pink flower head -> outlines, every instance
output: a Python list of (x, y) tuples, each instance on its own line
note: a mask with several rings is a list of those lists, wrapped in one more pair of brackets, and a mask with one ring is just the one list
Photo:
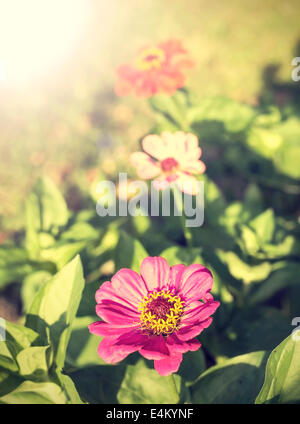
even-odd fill
[(182, 46), (180, 42), (175, 40), (168, 41), (159, 43), (153, 46), (146, 46), (142, 48), (134, 59), (132, 63), (120, 66), (117, 71), (118, 77), (115, 88), (115, 91), (118, 96), (125, 96), (133, 92), (139, 97), (149, 97), (158, 93), (173, 95), (177, 89), (184, 85), (185, 79), (183, 72), (185, 68), (193, 66), (193, 62), (189, 58), (186, 51)]
[(154, 187), (159, 190), (163, 190), (175, 181), (181, 191), (194, 195), (199, 191), (197, 180), (193, 174), (201, 174), (205, 172), (206, 168), (205, 164), (199, 159), (202, 153), (201, 149), (198, 145), (198, 140), (196, 136), (190, 133), (186, 133), (179, 131), (172, 133), (165, 131), (160, 136), (156, 135), (148, 135), (142, 141), (142, 147), (145, 152), (136, 152), (131, 155), (131, 162), (137, 169), (138, 176), (143, 179), (150, 179), (155, 178), (154, 183)]
[(212, 273), (202, 265), (194, 264), (187, 267), (181, 264), (170, 267), (165, 259), (161, 257), (147, 257), (142, 262), (139, 274), (129, 269), (123, 268), (114, 275), (111, 280), (104, 283), (96, 293), (96, 311), (102, 320), (89, 325), (90, 332), (103, 337), (98, 349), (99, 356), (107, 362), (112, 364), (121, 361), (131, 353), (138, 351), (145, 359), (154, 360), (154, 365), (159, 374), (165, 376), (177, 371), (182, 360), (182, 354), (188, 351), (197, 351), (201, 345), (195, 337), (211, 324), (212, 320), (211, 316), (219, 306), (219, 302), (214, 300), (210, 293), (213, 283)]

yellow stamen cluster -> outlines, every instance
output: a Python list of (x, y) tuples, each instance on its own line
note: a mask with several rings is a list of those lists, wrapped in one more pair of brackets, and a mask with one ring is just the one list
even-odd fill
[(138, 68), (144, 71), (154, 68), (158, 69), (161, 65), (165, 59), (165, 55), (164, 51), (156, 47), (146, 49), (140, 53), (136, 60), (136, 64)]
[(138, 310), (141, 311), (140, 320), (142, 329), (147, 332), (157, 335), (169, 335), (178, 329), (178, 325), (184, 308), (184, 302), (176, 295), (171, 294), (169, 290), (163, 290), (159, 291), (154, 291), (145, 296), (139, 306)]

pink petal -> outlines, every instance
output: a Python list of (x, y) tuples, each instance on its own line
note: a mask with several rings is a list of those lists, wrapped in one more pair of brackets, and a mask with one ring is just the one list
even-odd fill
[(182, 285), (180, 286), (178, 294), (188, 301), (199, 300), (205, 297), (207, 293), (211, 290), (213, 283), (213, 278), (211, 273), (205, 266), (194, 264), (187, 267), (182, 277)]
[(140, 348), (145, 342), (144, 337), (138, 332), (131, 331), (131, 332), (126, 333), (117, 338), (113, 337), (105, 337), (100, 343), (98, 350), (99, 355), (105, 362), (110, 363), (115, 363), (120, 361), (124, 359), (129, 354), (134, 352)]
[(206, 303), (205, 303), (198, 306), (184, 314), (181, 320), (181, 323), (185, 325), (192, 324), (196, 322), (204, 321), (205, 319), (213, 314), (219, 306), (221, 302), (215, 301), (211, 301)]
[(112, 324), (121, 325), (128, 325), (130, 326), (138, 323), (140, 315), (138, 311), (135, 312), (128, 308), (122, 305), (112, 301), (104, 300), (100, 304), (96, 305), (96, 311), (97, 315), (105, 321)]
[(143, 260), (141, 265), (140, 272), (148, 290), (151, 291), (157, 289), (161, 289), (164, 287), (168, 287), (170, 274), (170, 268), (167, 262), (164, 258), (160, 257), (148, 257)]
[(100, 303), (105, 300), (110, 300), (116, 303), (118, 303), (134, 311), (136, 310), (138, 303), (135, 299), (133, 300), (128, 297), (127, 299), (124, 298), (117, 295), (116, 291), (114, 290), (112, 286), (111, 281), (109, 281), (102, 284), (100, 289), (96, 291), (95, 297), (97, 303)]
[(167, 346), (170, 352), (175, 353), (173, 352), (180, 353), (185, 353), (188, 351), (194, 351), (198, 350), (201, 346), (201, 344), (198, 340), (194, 339), (186, 341), (181, 340), (177, 337), (175, 333), (171, 334), (173, 335), (168, 336), (166, 340)]
[(169, 358), (160, 360), (156, 360), (154, 361), (154, 365), (156, 370), (160, 375), (165, 376), (169, 375), (175, 372), (179, 369), (182, 359), (182, 354), (180, 353), (173, 353)]
[(185, 193), (191, 195), (195, 195), (199, 193), (200, 189), (200, 184), (194, 176), (191, 176), (184, 173), (181, 173), (179, 177), (177, 178), (176, 183), (180, 190)]
[(132, 352), (120, 349), (116, 349), (112, 343), (112, 339), (110, 338), (104, 338), (100, 343), (98, 349), (98, 355), (106, 362), (112, 364), (117, 363), (121, 361), (127, 357)]
[(201, 174), (205, 172), (206, 170), (206, 166), (203, 161), (197, 160), (198, 161), (193, 160), (195, 161), (189, 161), (188, 163), (180, 164), (181, 165), (181, 169), (185, 170), (184, 171), (196, 174)]
[(175, 293), (177, 292), (179, 287), (181, 283), (183, 273), (185, 269), (186, 268), (184, 264), (177, 264), (179, 265), (175, 265), (170, 268), (170, 281), (169, 285), (170, 291), (173, 287)]
[(165, 341), (162, 335), (156, 336), (158, 335), (153, 335), (155, 336), (148, 336), (148, 340), (144, 346), (139, 351), (140, 354), (147, 359), (152, 360), (152, 359), (156, 360), (163, 359), (170, 356), (170, 354)]
[(168, 152), (168, 150), (162, 139), (157, 135), (147, 135), (142, 141), (143, 150), (150, 155), (155, 158), (159, 160), (162, 160), (168, 157), (169, 157)]
[(159, 166), (148, 155), (142, 152), (134, 152), (136, 153), (132, 153), (130, 158), (132, 165), (136, 167), (139, 178), (146, 179), (151, 179), (155, 177), (161, 173), (161, 170)]
[(123, 268), (114, 275), (111, 280), (111, 285), (109, 285), (109, 282), (104, 283), (96, 293), (96, 300), (99, 304), (103, 300), (113, 300), (117, 303), (120, 303), (136, 311), (136, 308), (147, 293), (145, 285), (141, 277), (135, 272), (127, 268)]
[[(110, 324), (103, 321), (98, 321), (89, 325), (89, 331), (93, 334), (104, 337), (114, 336), (118, 336), (129, 331), (130, 329), (131, 328), (127, 325), (123, 326), (119, 325)], [(132, 328), (138, 328), (140, 324), (135, 324), (137, 325), (130, 327)]]
[(213, 319), (210, 317), (200, 323), (193, 323), (195, 324), (185, 326), (179, 329), (176, 334), (179, 339), (183, 341), (187, 341), (192, 339), (201, 333), (205, 328), (209, 327), (212, 322)]

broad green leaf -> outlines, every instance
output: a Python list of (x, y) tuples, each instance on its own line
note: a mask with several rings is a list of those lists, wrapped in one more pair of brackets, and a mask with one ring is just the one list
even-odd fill
[(275, 164), (277, 169), (282, 173), (292, 178), (299, 179), (300, 177), (300, 169), (299, 165), (300, 157), (300, 146), (299, 142), (300, 134), (300, 122), (299, 118), (292, 117), (278, 124), (275, 129), (280, 135), (284, 141), (280, 147), (274, 159)]
[(167, 249), (160, 253), (160, 256), (164, 257), (167, 261), (170, 266), (178, 264), (184, 264), (187, 266), (196, 263), (203, 264), (203, 260), (201, 256), (201, 249), (197, 248), (187, 248), (176, 246), (174, 246)]
[[(96, 337), (89, 332), (88, 325), (97, 320), (94, 316), (86, 316), (84, 317), (77, 317), (74, 321), (72, 325), (72, 330), (70, 339), (67, 350), (65, 369), (67, 366), (71, 368), (80, 368), (97, 365), (102, 365), (106, 363), (98, 356), (97, 350), (102, 337)], [(93, 305), (95, 309), (95, 301), (93, 301)]]
[(205, 211), (205, 221), (215, 224), (216, 220), (223, 214), (226, 207), (226, 203), (222, 193), (218, 186), (210, 179), (206, 176), (202, 176), (202, 180), (204, 181), (204, 189)]
[(74, 383), (71, 378), (67, 375), (65, 375), (60, 372), (57, 373), (61, 385), (67, 399), (66, 403), (75, 404), (82, 404), (84, 403), (81, 399), (78, 393)]
[(261, 214), (259, 215), (249, 222), (249, 226), (255, 231), (257, 236), (259, 240), (262, 245), (271, 241), (274, 233), (275, 225), (275, 220), (274, 213), (272, 209), (268, 209)]
[(33, 346), (24, 349), (18, 353), (16, 359), (19, 369), (19, 374), (23, 377), (30, 380), (39, 381), (44, 381), (48, 379), (48, 370), (51, 365), (51, 351), (50, 346)]
[(281, 136), (274, 128), (270, 129), (257, 127), (253, 127), (249, 132), (247, 140), (248, 145), (256, 152), (264, 157), (268, 159), (272, 159), (275, 153), (280, 147), (284, 140)]
[(39, 337), (38, 333), (29, 328), (16, 324), (6, 321), (6, 341), (0, 343), (1, 345), (4, 344), (9, 351), (12, 357), (16, 360), (18, 353), (24, 349), (28, 348), (34, 343), (38, 341)]
[(148, 254), (140, 242), (126, 234), (123, 230), (122, 232), (121, 230), (118, 244), (116, 248), (115, 257), (115, 262), (117, 271), (122, 268), (129, 268), (139, 273), (141, 263), (144, 258), (148, 256)]
[(34, 298), (34, 297), (39, 290), (53, 275), (46, 271), (37, 271), (32, 273), (25, 278), (21, 287), (21, 294), (23, 306), (23, 310), (26, 312), (28, 311)]
[(26, 247), (32, 258), (37, 258), (40, 247), (39, 232), (46, 232), (57, 231), (59, 227), (63, 226), (67, 223), (69, 214), (66, 203), (64, 199), (59, 191), (51, 180), (45, 177), (38, 180), (36, 184), (27, 198), (25, 206), (26, 224)]
[(172, 96), (159, 95), (153, 96), (149, 99), (149, 103), (153, 110), (164, 116), (168, 120), (173, 124), (175, 124), (180, 130), (184, 129), (188, 130), (188, 123), (186, 119), (186, 106), (184, 106), (184, 102), (182, 100), (182, 93), (179, 91)]
[(244, 209), (248, 211), (249, 210), (251, 216), (255, 216), (257, 215), (263, 211), (263, 198), (262, 193), (258, 186), (256, 184), (250, 183), (252, 184), (249, 184), (245, 192), (244, 200), (243, 205)]
[(86, 402), (97, 404), (114, 404), (118, 403), (117, 397), (116, 397), (124, 376), (126, 368), (124, 361), (122, 361), (119, 365), (111, 366), (108, 365), (104, 366), (99, 366), (87, 367), (74, 371), (69, 374), (73, 381), (81, 399)]
[(4, 287), (7, 284), (13, 282), (22, 282), (23, 278), (30, 273), (35, 270), (35, 264), (30, 261), (27, 252), (23, 249), (11, 246), (6, 246), (4, 245), (0, 247), (0, 288)]
[[(160, 376), (154, 369), (149, 369), (145, 364), (144, 360), (140, 359), (135, 365), (128, 365), (126, 371), (125, 375), (117, 396), (119, 403), (124, 404), (150, 404), (154, 403), (159, 404), (177, 403), (179, 400), (170, 389), (170, 381), (165, 377)], [(175, 376), (176, 385), (178, 390), (180, 387), (180, 376), (176, 375)]]
[(61, 234), (61, 239), (72, 241), (76, 241), (91, 240), (97, 239), (99, 236), (99, 231), (98, 231), (93, 227), (89, 224), (85, 222), (75, 222), (74, 224)]
[(285, 404), (294, 403), (300, 404), (300, 344), (299, 335), (291, 334), (278, 346), (271, 353), (267, 363), (266, 370), (265, 380), (262, 388), (256, 399), (256, 403), (281, 403)]
[(60, 241), (48, 249), (44, 249), (40, 251), (40, 258), (46, 261), (54, 262), (59, 270), (65, 265), (86, 247), (87, 241), (68, 242)]
[(259, 250), (259, 246), (256, 235), (250, 228), (245, 225), (240, 226), (241, 236), (241, 247), (243, 250), (245, 254), (254, 255), (255, 255), (258, 250)]
[(185, 382), (189, 386), (204, 372), (206, 368), (205, 357), (202, 349), (201, 348), (194, 352), (188, 352), (183, 355), (183, 359), (179, 369), (178, 373)]
[(219, 365), (213, 366), (203, 373), (195, 384), (190, 388), (191, 392), (192, 402), (196, 404), (249, 404), (253, 403), (263, 381), (264, 371), (267, 355), (265, 351), (260, 351), (238, 356), (226, 361)]
[(52, 382), (39, 382), (25, 381), (19, 385), (16, 389), (5, 395), (0, 398), (0, 403), (15, 404), (66, 404), (66, 398), (64, 393), (60, 387), (56, 384)]
[(44, 340), (44, 344), (48, 344), (47, 329), (50, 331), (50, 339), (55, 355), (55, 359), (58, 369), (62, 368), (64, 363), (67, 346), (70, 336), (71, 326), (76, 314), (81, 298), (84, 285), (81, 262), (79, 256), (77, 256), (57, 274), (43, 286), (37, 294), (31, 306), (26, 319), (26, 326), (38, 332)]
[(0, 367), (0, 405), (1, 403), (1, 397), (16, 389), (24, 380), (14, 372), (12, 373), (10, 369), (5, 368), (1, 368), (1, 365)]
[(214, 334), (214, 340), (210, 340), (209, 337), (214, 327), (208, 329), (201, 337), (204, 346), (211, 350), (218, 362), (225, 358), (231, 358), (235, 356), (245, 354), (252, 351), (260, 351), (258, 350), (270, 351), (284, 338), (291, 332), (291, 326), (289, 320), (285, 317), (277, 309), (269, 307), (257, 307), (245, 308), (235, 313), (232, 319), (220, 333)]
[(284, 288), (290, 286), (295, 286), (299, 285), (300, 265), (296, 263), (290, 262), (281, 262), (277, 264), (275, 269), (265, 281), (255, 287), (251, 293), (248, 299), (249, 304), (254, 305), (258, 303), (262, 302), (272, 297), (275, 293)]
[(246, 284), (254, 282), (261, 281), (267, 278), (270, 274), (272, 270), (272, 265), (268, 262), (264, 262), (257, 265), (250, 265), (238, 257), (238, 255), (233, 252), (225, 252), (219, 250), (218, 254), (223, 263), (227, 265), (230, 272), (233, 277), (239, 280), (241, 280)]
[(225, 129), (230, 132), (235, 133), (243, 131), (250, 125), (256, 114), (255, 110), (251, 107), (245, 104), (243, 104), (231, 99), (223, 97), (210, 97), (208, 98), (204, 98), (198, 101), (196, 105), (191, 108), (187, 111), (187, 116), (190, 123), (193, 123), (206, 120), (207, 121), (214, 121), (223, 123)]
[(291, 236), (286, 236), (283, 240), (283, 241), (278, 244), (269, 244), (267, 243), (263, 245), (263, 255), (269, 259), (273, 259), (282, 258), (286, 256), (299, 256), (299, 246), (297, 241), (296, 238), (290, 235)]

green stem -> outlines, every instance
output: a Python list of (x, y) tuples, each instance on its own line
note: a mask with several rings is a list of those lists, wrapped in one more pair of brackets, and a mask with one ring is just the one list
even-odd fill
[(185, 238), (187, 244), (189, 248), (193, 247), (192, 242), (192, 235), (190, 229), (186, 225), (186, 218), (184, 214), (183, 207), (182, 194), (180, 190), (176, 187), (174, 187), (173, 192), (174, 201), (178, 211), (179, 211), (180, 215), (180, 219), (182, 228)]
[(177, 401), (173, 403), (178, 403), (180, 399), (180, 396), (176, 386), (174, 375), (175, 374), (170, 374), (170, 375), (166, 377), (168, 379), (170, 387), (170, 390), (172, 394), (176, 400)]

